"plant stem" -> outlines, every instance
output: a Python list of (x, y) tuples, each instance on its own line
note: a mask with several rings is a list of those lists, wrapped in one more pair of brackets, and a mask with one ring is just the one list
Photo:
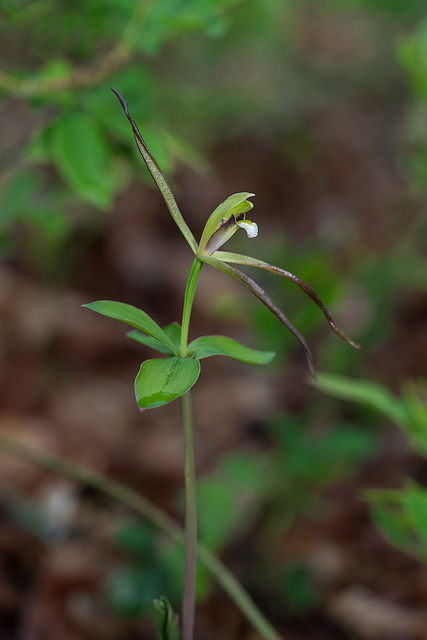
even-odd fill
[(181, 415), (183, 431), (185, 483), (185, 562), (182, 607), (182, 640), (193, 640), (195, 604), (195, 586), (197, 551), (197, 506), (195, 456), (191, 401), (191, 392), (187, 391), (181, 398)]
[[(181, 398), (181, 417), (183, 433), (185, 492), (185, 559), (182, 610), (182, 640), (193, 640), (195, 605), (195, 586), (197, 555), (197, 501), (195, 455), (191, 400), (191, 392), (187, 391)], [(180, 352), (182, 357), (186, 356), (191, 311), (197, 284), (198, 277), (203, 263), (196, 257), (193, 262), (188, 276), (184, 299), (181, 333)]]
[(181, 333), (180, 353), (182, 358), (186, 356), (189, 328), (192, 306), (196, 289), (198, 277), (203, 264), (198, 257), (195, 257), (191, 266), (187, 281), (184, 299)]

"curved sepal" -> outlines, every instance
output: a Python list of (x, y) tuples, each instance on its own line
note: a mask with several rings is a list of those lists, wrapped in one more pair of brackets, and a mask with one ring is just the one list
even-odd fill
[(127, 102), (116, 89), (112, 88), (112, 90), (118, 98), (126, 116), (131, 124), (136, 143), (142, 157), (171, 214), (194, 253), (197, 251), (197, 243), (191, 231), (185, 221), (179, 209), (172, 191), (164, 175), (153, 156), (149, 150), (135, 122), (129, 113)]
[(188, 355), (193, 355), (198, 359), (219, 355), (225, 356), (250, 364), (268, 364), (275, 356), (275, 352), (270, 352), (252, 349), (241, 344), (235, 340), (225, 336), (216, 335), (210, 336), (203, 336), (196, 339), (189, 344), (188, 349)]
[(300, 287), (316, 304), (322, 311), (332, 329), (343, 339), (354, 348), (361, 349), (361, 345), (353, 340), (339, 327), (318, 295), (304, 280), (292, 273), (279, 267), (270, 264), (258, 259), (252, 257), (234, 253), (221, 251), (216, 251), (213, 255), (216, 259), (224, 262), (245, 265), (254, 267), (269, 271), (275, 274), (280, 275), (292, 281)]
[(152, 359), (146, 361), (141, 364), (140, 370), (136, 377), (134, 386), (137, 403), (140, 409), (155, 408), (161, 406), (178, 398), (188, 391), (197, 381), (200, 371), (200, 364), (198, 360), (193, 358), (181, 358), (173, 357), (171, 358)]
[(171, 353), (178, 355), (174, 342), (160, 326), (147, 314), (143, 311), (128, 304), (114, 301), (104, 300), (82, 305), (102, 315), (118, 320), (135, 328), (142, 332), (151, 336), (167, 347)]
[(262, 288), (253, 280), (245, 274), (226, 263), (213, 257), (201, 255), (199, 259), (222, 271), (235, 279), (253, 293), (284, 325), (296, 338), (305, 352), (309, 369), (314, 380), (316, 380), (316, 373), (313, 355), (309, 347), (304, 338), (296, 328), (292, 324), (287, 317)]

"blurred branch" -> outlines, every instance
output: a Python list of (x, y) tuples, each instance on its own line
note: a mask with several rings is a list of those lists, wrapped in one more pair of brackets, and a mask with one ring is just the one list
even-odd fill
[[(0, 435), (0, 449), (12, 455), (20, 458), (47, 470), (61, 475), (99, 491), (130, 508), (148, 520), (179, 544), (184, 544), (184, 533), (182, 528), (171, 518), (167, 514), (131, 489), (96, 472), (57, 456), (30, 448), (12, 439)], [(198, 558), (204, 564), (247, 619), (265, 640), (282, 640), (281, 636), (277, 633), (259, 610), (249, 595), (226, 567), (205, 547), (199, 544), (198, 553)]]
[(60, 92), (70, 89), (82, 88), (91, 86), (102, 81), (123, 66), (129, 61), (137, 43), (142, 34), (154, 4), (151, 0), (137, 0), (130, 17), (116, 45), (98, 62), (85, 67), (71, 69), (64, 75), (60, 77), (35, 77), (19, 78), (0, 70), (0, 89), (17, 96), (28, 97), (54, 92)]

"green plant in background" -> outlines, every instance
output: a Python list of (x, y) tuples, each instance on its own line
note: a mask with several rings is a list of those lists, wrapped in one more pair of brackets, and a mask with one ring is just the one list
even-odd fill
[[(402, 429), (408, 438), (415, 452), (423, 458), (427, 458), (427, 380), (422, 380), (405, 384), (402, 388), (402, 394), (400, 398), (391, 393), (385, 386), (368, 380), (358, 380), (322, 373), (318, 380), (318, 388), (331, 395), (373, 408)], [(403, 489), (385, 490), (373, 489), (365, 492), (364, 496), (369, 501), (373, 519), (379, 529), (389, 542), (410, 555), (427, 563), (427, 489), (412, 480), (408, 480)]]
[[(83, 249), (105, 224), (105, 212), (112, 208), (115, 197), (131, 179), (134, 170), (132, 158), (112, 150), (126, 149), (126, 130), (114, 117), (105, 95), (106, 81), (119, 72), (122, 85), (138, 106), (139, 115), (147, 122), (147, 138), (163, 166), (171, 170), (177, 159), (202, 171), (208, 166), (196, 149), (171, 133), (168, 118), (159, 123), (159, 103), (166, 99), (168, 81), (153, 68), (163, 49), (187, 36), (222, 37), (230, 25), (229, 13), (241, 0), (199, 2), (195, 0), (183, 3), (178, 0), (126, 0), (103, 0), (97, 4), (83, 3), (77, 8), (66, 2), (51, 0), (40, 3), (31, 3), (21, 0), (17, 3), (7, 1), (2, 5), (0, 81), (0, 98), (10, 96), (26, 101), (33, 125), (31, 132), (23, 117), (23, 133), (19, 142), (2, 150), (1, 165), (7, 160), (7, 170), (1, 184), (0, 256), (19, 257), (51, 278), (63, 275), (78, 259)], [(79, 247), (67, 240), (79, 233)]]
[(257, 351), (245, 347), (236, 341), (223, 336), (203, 336), (188, 344), (188, 339), (191, 311), (199, 275), (204, 262), (231, 276), (251, 291), (285, 326), (297, 339), (305, 352), (311, 374), (316, 377), (313, 356), (305, 340), (261, 287), (254, 280), (227, 263), (237, 263), (270, 271), (293, 281), (314, 300), (323, 312), (333, 330), (355, 348), (360, 348), (337, 325), (316, 293), (303, 281), (292, 273), (257, 259), (237, 254), (219, 251), (223, 244), (240, 228), (244, 228), (250, 238), (258, 235), (258, 226), (246, 218), (246, 214), (254, 205), (247, 199), (255, 194), (247, 192), (234, 194), (216, 208), (209, 218), (198, 243), (184, 220), (165, 177), (143, 139), (134, 121), (130, 116), (126, 100), (113, 88), (131, 125), (138, 148), (172, 216), (195, 255), (189, 274), (185, 292), (181, 327), (174, 323), (163, 329), (143, 311), (127, 304), (110, 301), (100, 301), (83, 305), (97, 312), (125, 323), (137, 330), (129, 332), (128, 337), (156, 349), (168, 357), (148, 360), (142, 363), (135, 381), (135, 394), (139, 409), (156, 408), (180, 397), (184, 447), (185, 491), (185, 563), (182, 614), (183, 640), (192, 640), (194, 623), (196, 558), (197, 554), (197, 513), (195, 460), (190, 389), (196, 382), (200, 372), (200, 360), (215, 355), (223, 355), (253, 364), (267, 364), (273, 357), (274, 353)]
[[(281, 531), (292, 524), (296, 517), (311, 511), (319, 491), (351, 473), (361, 463), (371, 456), (377, 441), (375, 435), (362, 429), (360, 424), (347, 422), (339, 423), (325, 433), (313, 433), (307, 429), (305, 420), (284, 416), (276, 419), (269, 428), (275, 447), (275, 459), (272, 463), (272, 473), (276, 474), (272, 485), (275, 489), (270, 496), (271, 505), (269, 518), (275, 525), (268, 527), (270, 531)], [(284, 515), (280, 504), (284, 501), (287, 509)]]

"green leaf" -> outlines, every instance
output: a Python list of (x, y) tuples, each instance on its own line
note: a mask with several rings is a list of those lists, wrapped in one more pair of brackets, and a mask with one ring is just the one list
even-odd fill
[[(306, 425), (299, 420), (287, 417), (283, 417), (277, 420), (271, 427), (271, 434), (278, 448), (279, 460), (279, 467), (287, 485), (295, 485), (304, 490), (310, 488), (311, 493), (317, 488), (325, 486), (352, 473), (357, 467), (375, 454), (376, 439), (372, 433), (364, 431), (360, 425), (339, 424), (332, 430), (324, 434), (314, 434), (306, 429)], [(309, 466), (306, 460), (310, 460)]]
[(420, 488), (412, 488), (402, 491), (402, 505), (412, 528), (424, 545), (427, 545), (427, 491)]
[(192, 341), (188, 347), (188, 355), (194, 355), (199, 359), (217, 355), (221, 355), (236, 359), (249, 364), (267, 364), (274, 358), (275, 354), (274, 352), (263, 351), (252, 349), (241, 344), (235, 340), (228, 337), (217, 335), (211, 336), (203, 336)]
[(111, 168), (111, 158), (109, 148), (95, 120), (83, 114), (75, 113), (68, 113), (53, 124), (50, 129), (49, 142), (51, 156), (59, 172), (63, 178), (78, 195), (99, 208), (106, 209), (111, 205), (115, 187), (114, 175)]
[(284, 597), (286, 603), (291, 610), (296, 613), (307, 613), (311, 611), (319, 604), (320, 598), (320, 591), (310, 571), (306, 565), (299, 561), (293, 563), (286, 567), (281, 575), (279, 585), (280, 592)]
[(370, 502), (371, 514), (377, 526), (390, 543), (422, 561), (427, 563), (427, 491), (412, 482), (402, 490), (369, 490), (364, 493), (364, 498)]
[(252, 203), (246, 199), (255, 195), (255, 194), (248, 192), (240, 192), (230, 196), (216, 208), (209, 218), (203, 231), (199, 246), (201, 251), (204, 249), (209, 239), (220, 224), (223, 218), (228, 219), (232, 214), (237, 215), (241, 213), (245, 213), (253, 208), (253, 203)]
[(371, 505), (371, 515), (377, 527), (385, 538), (393, 545), (402, 550), (408, 553), (413, 553), (413, 535), (410, 527), (400, 505), (379, 504), (375, 503)]
[(427, 381), (421, 380), (419, 381), (406, 383), (403, 388), (403, 400), (407, 415), (407, 421), (404, 427), (406, 434), (410, 439), (412, 445), (416, 451), (427, 458)]
[(168, 358), (164, 359), (156, 359), (148, 360), (142, 363), (140, 370), (135, 380), (135, 393), (138, 405), (142, 409), (159, 407), (180, 397), (194, 385), (200, 373), (200, 364), (198, 360), (186, 358)]
[(40, 182), (40, 178), (34, 170), (25, 167), (12, 173), (8, 181), (3, 185), (1, 199), (1, 221), (0, 226), (3, 228), (17, 220), (22, 219), (32, 207), (37, 192), (37, 188)]
[(354, 379), (323, 373), (318, 375), (316, 387), (325, 392), (337, 398), (343, 399), (370, 406), (374, 408), (400, 426), (404, 426), (407, 420), (407, 413), (401, 401), (397, 398), (383, 385), (371, 381)]
[(167, 347), (173, 353), (177, 354), (173, 340), (167, 334), (150, 316), (143, 311), (128, 304), (114, 301), (103, 300), (83, 305), (81, 305), (98, 313), (125, 323), (151, 336)]
[(158, 640), (180, 640), (180, 633), (178, 617), (174, 612), (170, 603), (166, 597), (162, 596), (162, 597), (153, 601), (152, 608), (153, 616)]
[(167, 347), (156, 339), (149, 335), (144, 334), (136, 330), (126, 333), (126, 337), (134, 341), (149, 347), (162, 353), (169, 356), (176, 354)]
[(180, 346), (181, 326), (176, 322), (174, 322), (164, 328), (165, 333), (171, 340), (175, 346), (175, 350), (173, 351), (160, 342), (155, 338), (149, 335), (144, 334), (139, 331), (132, 331), (127, 333), (126, 336), (132, 340), (156, 350), (169, 356), (179, 354)]
[(237, 453), (231, 454), (221, 460), (219, 465), (214, 472), (203, 477), (198, 484), (199, 526), (200, 539), (206, 547), (217, 553), (223, 550), (238, 533), (247, 528), (249, 519), (253, 519), (264, 499), (270, 495), (271, 485), (271, 476), (267, 472), (271, 465), (271, 457), (258, 454), (246, 453)]
[(156, 552), (155, 548), (158, 536), (156, 531), (152, 527), (146, 523), (131, 521), (120, 521), (113, 531), (113, 540), (119, 549), (130, 556), (134, 560), (145, 560), (154, 558)]
[(175, 346), (177, 354), (180, 349), (181, 331), (181, 326), (177, 322), (173, 322), (164, 327), (164, 331), (167, 335), (172, 341)]

